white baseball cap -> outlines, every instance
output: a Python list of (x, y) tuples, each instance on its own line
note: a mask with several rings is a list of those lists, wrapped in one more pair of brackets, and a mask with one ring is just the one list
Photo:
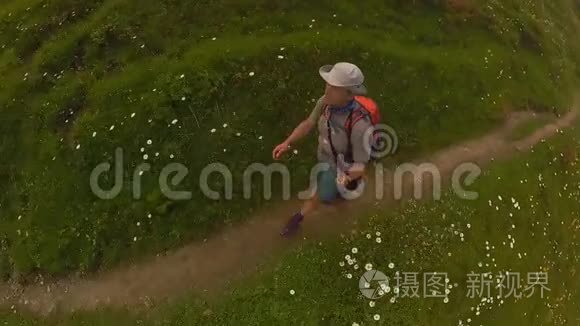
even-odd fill
[(321, 77), (329, 84), (333, 86), (346, 88), (356, 95), (366, 95), (367, 90), (363, 83), (364, 83), (364, 76), (361, 70), (354, 64), (346, 62), (340, 62), (333, 65), (324, 65), (319, 70)]

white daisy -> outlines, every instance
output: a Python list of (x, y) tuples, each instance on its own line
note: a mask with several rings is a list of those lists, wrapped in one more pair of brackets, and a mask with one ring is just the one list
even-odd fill
[(96, 137), (97, 133), (98, 132), (93, 132), (92, 137)]
[(148, 155), (146, 153), (144, 156), (143, 154), (143, 159), (146, 160), (148, 159)]
[(356, 248), (352, 248), (351, 252), (354, 254), (358, 253), (358, 249), (355, 247)]
[(148, 140), (147, 141), (147, 145), (152, 145), (152, 140), (150, 139)]
[(216, 129), (214, 128), (210, 130), (211, 133), (215, 133), (216, 131)]
[(178, 121), (178, 119), (175, 119), (171, 122), (174, 126)]
[(365, 266), (365, 269), (368, 271), (372, 270), (373, 266), (371, 263), (367, 263)]
[(254, 76), (255, 73), (254, 72), (250, 72), (249, 75), (250, 76)]
[(374, 318), (375, 322), (376, 321), (380, 320), (380, 315), (379, 314), (375, 314), (373, 318)]
[(291, 295), (294, 295), (295, 294), (295, 290), (291, 289), (290, 292)]

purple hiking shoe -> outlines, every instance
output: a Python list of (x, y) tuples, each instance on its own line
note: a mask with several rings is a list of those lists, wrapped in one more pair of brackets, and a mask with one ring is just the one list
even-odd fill
[(286, 237), (290, 237), (296, 233), (300, 226), (300, 224), (304, 218), (304, 216), (300, 213), (298, 213), (293, 216), (289, 220), (284, 228), (281, 233), (281, 236)]

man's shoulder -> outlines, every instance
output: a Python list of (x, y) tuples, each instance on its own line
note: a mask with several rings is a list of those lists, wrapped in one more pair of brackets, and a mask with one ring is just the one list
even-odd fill
[(324, 95), (320, 97), (316, 103), (309, 117), (308, 118), (312, 123), (316, 123), (316, 122), (322, 114), (322, 113), (324, 106)]

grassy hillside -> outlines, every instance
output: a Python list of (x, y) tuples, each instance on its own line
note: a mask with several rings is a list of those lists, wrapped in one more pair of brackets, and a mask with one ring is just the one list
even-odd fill
[[(229, 166), (238, 181), (246, 167), (253, 162), (271, 163), (271, 150), (309, 111), (324, 89), (316, 71), (320, 65), (340, 61), (355, 61), (366, 73), (371, 94), (381, 106), (387, 122), (399, 132), (400, 148), (395, 160), (409, 158), (486, 131), (511, 110), (528, 107), (540, 111), (565, 112), (576, 87), (580, 60), (576, 37), (578, 9), (572, 1), (366, 1), (356, 4), (345, 1), (318, 2), (134, 0), (13, 0), (0, 3), (0, 135), (0, 276), (20, 280), (34, 272), (55, 275), (76, 271), (89, 272), (112, 265), (121, 260), (174, 247), (188, 240), (204, 238), (212, 231), (245, 218), (254, 210), (268, 204), (258, 195), (247, 201), (241, 197), (241, 182), (234, 183), (234, 200), (207, 200), (197, 187), (199, 173), (206, 164), (219, 161)], [(124, 150), (125, 185), (121, 195), (109, 201), (99, 200), (89, 189), (89, 174), (101, 162), (112, 162), (116, 147)], [(161, 168), (170, 162), (180, 162), (190, 169), (181, 189), (193, 191), (192, 201), (170, 201), (161, 194), (156, 180)], [(314, 136), (287, 160), (292, 174), (293, 193), (303, 188), (314, 157)], [(143, 176), (143, 199), (133, 200), (130, 183), (135, 167), (146, 160), (153, 168)], [(217, 189), (225, 186), (217, 179), (211, 181)], [(256, 182), (255, 194), (263, 193)], [(104, 183), (114, 181), (111, 174)]]
[[(145, 325), (149, 326), (176, 325), (418, 325), (576, 325), (580, 314), (577, 271), (580, 267), (580, 125), (578, 121), (574, 127), (535, 147), (533, 151), (513, 160), (493, 163), (468, 190), (478, 192), (479, 198), (473, 201), (463, 200), (450, 190), (441, 200), (423, 204), (411, 201), (398, 210), (376, 210), (360, 213), (366, 216), (357, 232), (322, 241), (312, 240), (282, 257), (273, 258), (258, 274), (232, 285), (229, 295), (210, 300), (193, 296), (180, 299), (145, 312), (106, 310), (40, 319), (6, 311), (0, 317), (9, 325)], [(390, 291), (385, 296), (372, 301), (362, 296), (359, 290), (359, 280), (368, 265), (385, 273), (390, 279)], [(449, 278), (447, 301), (442, 297), (424, 298), (424, 274), (438, 272), (442, 278), (439, 291), (443, 292), (444, 279)], [(395, 279), (397, 271), (402, 278), (404, 273), (417, 273), (418, 297), (403, 297), (404, 289), (414, 286)], [(492, 283), (488, 294), (484, 286), (470, 285), (470, 273), (477, 275), (490, 273)], [(526, 290), (531, 283), (527, 273), (546, 272), (547, 278), (543, 295), (538, 285)], [(511, 286), (499, 276), (507, 273), (519, 273), (519, 285), (510, 293)]]

